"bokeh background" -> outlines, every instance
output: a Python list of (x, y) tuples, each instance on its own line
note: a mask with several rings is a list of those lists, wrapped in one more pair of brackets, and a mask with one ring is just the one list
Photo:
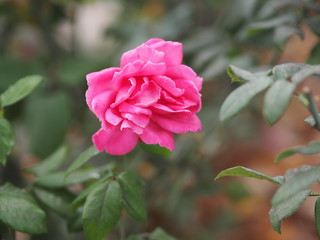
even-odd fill
[[(319, 30), (309, 17), (319, 16), (319, 1), (199, 0), (77, 0), (0, 0), (0, 91), (4, 91), (8, 86), (26, 75), (40, 74), (46, 77), (44, 83), (27, 99), (7, 110), (6, 115), (14, 123), (17, 139), (17, 143), (6, 168), (0, 167), (0, 183), (10, 181), (22, 188), (33, 181), (33, 177), (22, 170), (39, 162), (65, 142), (70, 146), (71, 156), (75, 156), (91, 145), (91, 135), (99, 128), (99, 123), (85, 105), (86, 73), (118, 65), (122, 53), (153, 37), (182, 42), (184, 46), (184, 63), (192, 67), (204, 80), (203, 93), (203, 107), (199, 115), (203, 124), (203, 132), (176, 136), (176, 148), (171, 157), (154, 156), (139, 147), (125, 158), (101, 154), (92, 164), (99, 164), (113, 161), (120, 162), (124, 168), (136, 171), (146, 180), (147, 186), (145, 191), (149, 214), (148, 223), (138, 223), (128, 220), (126, 226), (128, 234), (151, 231), (158, 225), (180, 240), (225, 240), (229, 239), (244, 240), (310, 240), (317, 239), (314, 226), (313, 207), (314, 199), (308, 200), (297, 213), (282, 223), (282, 236), (274, 232), (268, 219), (269, 204), (276, 187), (267, 182), (241, 178), (225, 178), (214, 182), (214, 177), (223, 169), (240, 165), (257, 170), (271, 176), (283, 175), (287, 169), (296, 167), (302, 164), (319, 164), (318, 157), (307, 157), (295, 156), (279, 164), (273, 162), (276, 155), (285, 148), (306, 143), (314, 139), (319, 139), (319, 135), (302, 121), (309, 114), (298, 101), (293, 100), (286, 115), (273, 127), (268, 126), (261, 117), (261, 99), (257, 98), (248, 108), (235, 118), (223, 123), (219, 122), (218, 113), (223, 100), (238, 84), (232, 84), (226, 73), (228, 63), (253, 71), (265, 70), (276, 64), (287, 62), (305, 62), (316, 64), (320, 61)], [(53, 213), (50, 217), (49, 234), (32, 237), (20, 234), (16, 240), (61, 240), (84, 239), (81, 234), (67, 232), (63, 219)], [(317, 93), (320, 88), (315, 78), (307, 82)], [(318, 5), (318, 10), (311, 8), (312, 4)], [(117, 239), (111, 234), (107, 239)]]

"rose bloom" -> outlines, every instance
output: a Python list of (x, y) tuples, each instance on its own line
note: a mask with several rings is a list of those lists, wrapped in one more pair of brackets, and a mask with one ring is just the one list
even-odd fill
[(114, 155), (121, 155), (130, 152), (136, 145), (139, 140), (147, 144), (156, 144), (174, 151), (174, 140), (173, 133), (185, 133), (190, 131), (195, 132), (201, 130), (201, 123), (196, 114), (201, 109), (201, 89), (203, 80), (189, 67), (182, 64), (182, 44), (178, 42), (166, 41), (159, 39), (151, 39), (134, 49), (126, 52), (122, 56), (119, 68), (109, 68), (96, 72), (91, 73), (87, 75), (88, 89), (86, 93), (86, 100), (90, 109), (98, 118), (101, 122), (101, 127), (92, 137), (94, 145), (101, 151), (105, 151)]

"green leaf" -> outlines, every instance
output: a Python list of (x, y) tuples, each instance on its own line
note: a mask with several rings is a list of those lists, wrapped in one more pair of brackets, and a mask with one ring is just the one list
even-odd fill
[(83, 203), (84, 203), (87, 197), (90, 193), (94, 189), (103, 183), (107, 181), (109, 181), (112, 176), (112, 174), (111, 173), (102, 177), (98, 180), (87, 187), (74, 199), (70, 206), (71, 211), (72, 210), (74, 210), (77, 208)]
[(11, 185), (6, 185), (0, 188), (0, 221), (17, 231), (26, 233), (31, 234), (38, 234), (46, 232), (46, 216), (44, 211), (36, 205), (31, 196), (17, 188)]
[(61, 146), (61, 147), (57, 149), (57, 150), (44, 160), (40, 163), (33, 167), (27, 168), (26, 171), (34, 174), (38, 176), (42, 176), (53, 171), (57, 170), (61, 165), (63, 163), (66, 161), (68, 153), (68, 147), (66, 146)]
[(1, 164), (5, 166), (6, 164), (6, 156), (11, 152), (14, 145), (15, 139), (14, 132), (12, 127), (10, 123), (4, 118), (0, 117), (0, 164)]
[(74, 213), (70, 211), (69, 207), (70, 203), (74, 200), (75, 195), (65, 189), (58, 189), (60, 190), (50, 189), (52, 190), (37, 187), (33, 187), (33, 191), (35, 195), (41, 202), (43, 204), (51, 209), (59, 215), (66, 218), (71, 216)]
[(288, 81), (284, 80), (278, 80), (269, 88), (265, 96), (264, 101), (263, 111), (264, 117), (269, 124), (271, 125), (278, 121), (283, 114), (287, 108), (289, 104), (296, 87), (296, 85)]
[(272, 206), (276, 206), (288, 200), (300, 192), (307, 189), (308, 188), (314, 183), (320, 180), (320, 167), (316, 166), (309, 167), (309, 165), (307, 169), (305, 166), (303, 168), (299, 167), (301, 168), (296, 169), (294, 176), (290, 176), (290, 179), (286, 178), (286, 182), (280, 187), (274, 195), (272, 201), (271, 200)]
[(94, 147), (96, 146), (92, 146), (90, 147), (79, 155), (68, 168), (66, 172), (66, 175), (68, 175), (72, 172), (76, 170), (78, 168), (82, 166), (89, 160), (94, 156), (98, 154), (100, 152)]
[(270, 221), (272, 225), (273, 229), (279, 233), (281, 233), (281, 228), (280, 224), (283, 219), (291, 215), (297, 210), (310, 194), (310, 190), (306, 190), (299, 192), (294, 195), (286, 201), (280, 203), (280, 204), (273, 206), (269, 212)]
[(226, 99), (222, 105), (219, 115), (221, 121), (224, 121), (232, 117), (242, 110), (249, 103), (252, 98), (260, 92), (267, 88), (272, 82), (272, 79), (268, 77), (260, 77), (260, 78), (247, 82), (232, 92)]
[(287, 79), (291, 77), (298, 72), (308, 66), (309, 65), (297, 63), (285, 63), (283, 64), (277, 65), (272, 68), (272, 73), (275, 80), (278, 80)]
[(23, 78), (19, 80), (8, 88), (5, 92), (0, 95), (0, 98), (1, 108), (11, 105), (19, 101), (28, 95), (39, 85), (42, 80), (42, 76), (36, 75), (31, 75), (33, 76), (28, 76)]
[(38, 178), (35, 182), (37, 185), (48, 188), (61, 188), (85, 182), (89, 180), (96, 179), (100, 178), (103, 172), (106, 171), (111, 170), (109, 169), (113, 166), (109, 165), (105, 165), (107, 166), (101, 167), (98, 169), (92, 168), (94, 169), (89, 169), (79, 170), (71, 173), (67, 176), (66, 176), (64, 171), (60, 172), (57, 172), (45, 175)]
[(62, 144), (72, 117), (71, 104), (69, 95), (64, 92), (56, 92), (52, 94), (32, 97), (27, 103), (26, 114), (26, 129), (29, 136), (29, 146), (32, 152), (41, 158), (46, 158)]
[(275, 162), (279, 162), (286, 158), (287, 158), (297, 153), (308, 155), (316, 154), (320, 153), (320, 142), (313, 141), (308, 144), (309, 145), (303, 146), (298, 146), (291, 148), (287, 149), (283, 151), (276, 157)]
[(143, 148), (144, 149), (149, 152), (153, 154), (166, 157), (172, 155), (172, 152), (168, 149), (165, 147), (161, 147), (160, 145), (156, 144), (146, 144), (141, 142), (140, 144)]
[(292, 76), (292, 82), (297, 84), (300, 83), (305, 79), (313, 75), (320, 74), (320, 65), (310, 66), (312, 65), (305, 65), (305, 68), (296, 73)]
[(144, 187), (144, 183), (142, 178), (138, 175), (132, 172), (126, 171), (119, 175), (118, 180), (120, 184), (122, 191), (124, 206), (127, 211), (131, 217), (139, 221), (146, 221), (147, 219), (147, 212), (145, 203), (142, 192), (142, 187)]
[(279, 186), (281, 185), (281, 182), (276, 178), (272, 178), (265, 175), (261, 173), (245, 167), (238, 166), (236, 167), (230, 168), (222, 171), (216, 176), (215, 180), (225, 176), (234, 176), (247, 177), (254, 178), (262, 180), (266, 180), (270, 182)]
[(320, 239), (320, 197), (316, 200), (315, 207), (315, 221), (317, 233), (317, 234)]
[(277, 16), (273, 18), (258, 22), (254, 22), (250, 24), (249, 25), (247, 28), (247, 32), (249, 35), (253, 34), (262, 30), (271, 29), (272, 29), (281, 25), (288, 24), (286, 23), (293, 24), (294, 24), (295, 19), (294, 18), (292, 15), (293, 14), (283, 14), (279, 16)]
[(109, 233), (110, 233), (120, 219), (121, 213), (123, 207), (122, 202), (122, 197), (120, 185), (117, 181), (111, 180), (99, 186), (91, 192), (88, 196), (83, 209), (83, 225), (85, 234), (89, 240), (101, 240)]
[(228, 74), (232, 80), (232, 82), (244, 82), (253, 80), (257, 77), (255, 75), (250, 72), (235, 66), (231, 65), (229, 65), (227, 71)]
[(127, 238), (125, 239), (128, 240), (144, 240), (144, 238), (140, 236), (134, 236), (132, 235)]
[(162, 229), (160, 228), (156, 228), (150, 235), (150, 240), (177, 240), (176, 238), (171, 236)]

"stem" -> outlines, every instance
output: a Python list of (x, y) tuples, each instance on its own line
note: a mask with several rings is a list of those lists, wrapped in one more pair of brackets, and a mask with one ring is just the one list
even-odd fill
[(125, 231), (125, 223), (123, 218), (121, 222), (120, 220), (119, 226), (120, 236), (120, 240), (125, 240), (125, 234), (126, 236)]
[(309, 196), (314, 197), (319, 197), (320, 195), (320, 194), (318, 194), (310, 193)]

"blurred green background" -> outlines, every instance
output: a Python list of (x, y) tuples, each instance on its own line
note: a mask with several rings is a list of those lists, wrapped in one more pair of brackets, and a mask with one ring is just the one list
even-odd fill
[[(170, 158), (151, 155), (139, 147), (125, 159), (104, 154), (93, 161), (94, 165), (114, 161), (120, 162), (124, 168), (139, 172), (147, 182), (146, 199), (149, 211), (148, 223), (140, 224), (128, 221), (126, 225), (128, 234), (151, 231), (157, 226), (161, 226), (168, 232), (182, 240), (231, 239), (317, 239), (312, 226), (312, 212), (309, 208), (284, 223), (282, 236), (274, 233), (268, 221), (269, 200), (274, 189), (266, 183), (234, 178), (214, 182), (213, 179), (219, 171), (228, 167), (243, 165), (271, 175), (283, 174), (285, 169), (293, 163), (274, 166), (272, 162), (274, 157), (281, 149), (314, 137), (313, 133), (298, 121), (284, 119), (272, 130), (263, 122), (259, 112), (259, 100), (249, 106), (250, 110), (223, 124), (218, 121), (218, 110), (227, 94), (238, 85), (231, 83), (225, 72), (229, 63), (252, 71), (266, 69), (274, 64), (290, 61), (318, 63), (320, 57), (317, 18), (320, 9), (315, 7), (318, 1), (201, 0), (107, 0), (103, 1), (39, 0), (1, 0), (0, 5), (0, 93), (20, 78), (30, 74), (40, 74), (46, 77), (44, 83), (27, 99), (7, 110), (6, 115), (15, 125), (17, 144), (6, 168), (0, 167), (0, 182), (10, 181), (19, 186), (24, 186), (33, 179), (22, 171), (26, 167), (39, 162), (64, 143), (68, 143), (74, 157), (91, 144), (91, 136), (99, 127), (99, 122), (88, 109), (85, 102), (86, 81), (85, 77), (87, 73), (118, 65), (122, 53), (153, 37), (182, 42), (184, 46), (184, 63), (190, 66), (204, 79), (203, 96), (203, 108), (199, 115), (203, 124), (203, 132), (176, 136), (176, 149)], [(18, 240), (44, 240), (84, 239), (81, 234), (67, 233), (62, 219), (53, 214), (50, 226), (50, 234), (31, 237), (22, 234)], [(307, 115), (297, 104), (290, 111)], [(299, 39), (298, 35), (304, 35), (304, 40)], [(111, 234), (107, 239), (116, 239)], [(303, 221), (303, 226), (295, 227)]]

